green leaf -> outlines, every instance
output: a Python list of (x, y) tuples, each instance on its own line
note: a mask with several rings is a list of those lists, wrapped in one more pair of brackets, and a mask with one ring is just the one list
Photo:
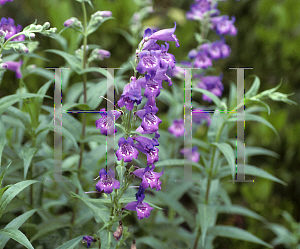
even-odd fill
[(124, 166), (119, 165), (116, 167), (117, 173), (118, 171), (119, 181), (122, 187), (123, 180), (124, 178), (124, 174), (126, 170), (126, 167)]
[(11, 106), (7, 108), (6, 112), (8, 115), (19, 119), (25, 127), (28, 132), (30, 132), (32, 128), (30, 121), (29, 115), (24, 113), (20, 110), (19, 109), (12, 106)]
[(221, 106), (221, 101), (216, 95), (211, 92), (201, 88), (193, 88), (192, 91), (200, 92), (201, 93), (208, 96), (208, 97), (212, 99), (212, 100), (215, 104), (218, 107), (216, 108), (220, 108)]
[[(255, 166), (249, 165), (246, 164), (245, 167), (245, 175), (249, 175), (256, 176), (267, 179), (273, 181), (277, 182), (285, 186), (287, 186), (287, 184), (278, 178), (272, 175), (266, 171)], [(230, 175), (231, 171), (231, 169), (228, 165), (223, 167), (219, 170), (219, 171), (215, 176), (215, 178), (221, 178)], [(245, 166), (244, 165), (240, 164), (243, 166)], [(238, 166), (240, 165), (239, 163)]]
[(3, 97), (0, 100), (0, 114), (1, 114), (5, 111), (11, 106), (22, 99), (28, 98), (39, 97), (43, 97), (52, 98), (49, 96), (39, 94), (27, 93), (23, 93), (21, 94), (15, 94)]
[(230, 206), (219, 206), (218, 209), (218, 213), (226, 213), (242, 215), (250, 217), (264, 222), (267, 220), (265, 218), (250, 210), (242, 206), (236, 205), (232, 205)]
[(260, 85), (260, 80), (256, 75), (252, 75), (248, 77), (255, 77), (254, 81), (251, 87), (247, 92), (245, 95), (245, 99), (249, 99), (251, 97), (255, 96), (257, 93), (259, 89)]
[[(213, 115), (212, 114), (211, 124), (208, 129), (207, 136), (208, 142), (212, 143), (217, 141), (218, 142), (226, 142), (228, 138), (228, 124), (224, 124), (224, 119), (219, 111), (215, 111)], [(226, 115), (228, 114), (224, 114), (222, 115)], [(221, 129), (222, 127), (222, 131)]]
[[(0, 115), (0, 168), (2, 165), (1, 160), (2, 162), (2, 155), (3, 151), (6, 141), (6, 131), (3, 121), (2, 123), (2, 119)], [(1, 177), (0, 184), (0, 188), (1, 186), (1, 182), (2, 178)]]
[(165, 243), (157, 239), (152, 236), (148, 236), (146, 237), (141, 237), (137, 239), (136, 240), (136, 244), (142, 243), (147, 245), (154, 249), (166, 249), (167, 247)]
[(0, 177), (0, 187), (1, 189), (2, 182), (5, 174), (11, 164), (11, 162), (10, 162), (2, 173)]
[[(42, 104), (43, 104), (44, 97), (39, 98), (39, 97), (34, 99), (34, 105), (36, 109), (37, 118), (40, 113)], [(53, 82), (55, 80), (51, 79), (46, 83), (38, 90), (37, 94), (45, 95), (47, 92), (47, 91)]]
[(44, 222), (45, 223), (40, 223), (37, 228), (37, 233), (32, 237), (30, 241), (31, 243), (37, 239), (45, 235), (54, 231), (56, 231), (62, 228), (68, 227), (72, 226), (67, 222), (65, 221), (61, 221), (60, 218), (57, 218), (57, 219)]
[(277, 158), (279, 158), (280, 155), (277, 153), (267, 149), (261, 147), (257, 147), (247, 146), (245, 148), (245, 153), (247, 157), (259, 155), (263, 155), (270, 156)]
[(121, 34), (127, 41), (131, 46), (135, 46), (137, 42), (136, 39), (125, 30), (123, 29), (117, 28), (113, 31), (115, 31), (115, 33)]
[(112, 19), (116, 19), (113, 17), (104, 17), (100, 22), (95, 25), (88, 25), (87, 29), (87, 33), (86, 31), (87, 35), (88, 35), (96, 31), (99, 27), (101, 25), (106, 21)]
[(79, 242), (81, 242), (84, 236), (85, 235), (80, 235), (82, 236), (79, 236), (66, 242), (60, 246), (55, 249), (71, 249), (75, 248), (76, 244), (77, 246)]
[(190, 228), (194, 228), (195, 224), (195, 221), (193, 215), (179, 202), (175, 199), (171, 197), (171, 196), (160, 191), (159, 191), (155, 193), (157, 197), (167, 205), (174, 210), (181, 216), (185, 219), (187, 223)]
[[(19, 216), (14, 219), (9, 223), (5, 226), (5, 230), (7, 228), (19, 229), (20, 226), (26, 222), (28, 218), (32, 216), (36, 211), (36, 209), (33, 209)], [(0, 249), (3, 249), (7, 242), (8, 242), (9, 238), (6, 236), (2, 234), (0, 234)]]
[(54, 49), (48, 49), (43, 51), (47, 52), (54, 53), (58, 55), (59, 55), (65, 59), (73, 70), (77, 72), (79, 75), (82, 69), (80, 61), (73, 55), (69, 54), (69, 53)]
[(232, 148), (229, 144), (225, 143), (211, 143), (215, 146), (220, 150), (225, 157), (231, 169), (232, 176), (233, 180), (236, 172), (235, 158), (235, 154)]
[(206, 232), (207, 234), (207, 229), (215, 225), (216, 220), (217, 216), (217, 209), (216, 205), (212, 205), (200, 204), (198, 206), (198, 213), (199, 221), (201, 228), (201, 236), (202, 246), (204, 246), (205, 242)]
[(160, 95), (156, 98), (166, 104), (171, 106), (172, 105), (175, 103), (176, 103), (176, 102), (171, 93), (165, 89), (161, 89), (161, 91)]
[[(88, 67), (90, 68), (86, 68), (80, 71), (79, 73), (80, 75), (83, 74), (91, 72), (96, 72), (101, 74), (106, 77), (107, 77), (107, 73), (108, 71), (106, 69), (94, 67)], [(109, 73), (109, 77), (113, 77), (110, 75)]]
[(25, 188), (34, 183), (39, 182), (35, 180), (25, 180), (27, 181), (22, 181), (15, 184), (5, 191), (0, 202), (0, 217), (2, 216), (7, 206), (14, 197)]
[(230, 110), (236, 110), (237, 102), (237, 92), (236, 85), (233, 83), (231, 83), (230, 86), (229, 101), (228, 105)]
[(88, 199), (74, 193), (75, 192), (70, 192), (72, 196), (77, 198), (81, 200), (93, 211), (94, 217), (97, 223), (99, 223), (103, 221), (106, 224), (108, 221), (110, 216), (109, 209), (106, 207), (102, 205), (99, 207), (91, 203), (90, 202)]
[[(158, 161), (155, 165), (155, 167), (174, 166), (184, 166), (184, 161), (185, 163), (184, 159), (169, 159), (168, 160)], [(201, 170), (201, 171), (205, 171), (203, 166), (198, 163), (192, 162), (193, 161), (189, 162), (194, 166)]]
[(33, 247), (26, 237), (22, 232), (17, 229), (13, 228), (8, 228), (0, 230), (0, 234), (2, 234), (11, 238), (23, 245), (27, 248), (30, 249), (34, 249)]
[(31, 148), (24, 146), (22, 151), (22, 155), (24, 166), (24, 179), (26, 179), (27, 173), (33, 157), (36, 153), (37, 152), (37, 148)]
[(242, 116), (238, 116), (238, 119), (236, 114), (232, 114), (234, 115), (232, 117), (228, 119), (228, 122), (246, 121), (256, 121), (266, 125), (267, 126), (272, 129), (279, 139), (279, 135), (278, 133), (271, 123), (269, 122), (265, 119), (260, 116), (253, 114), (245, 113), (245, 118), (244, 120)]
[(215, 236), (219, 236), (224, 237), (238, 239), (247, 241), (263, 245), (270, 248), (274, 248), (271, 245), (265, 242), (254, 235), (246, 231), (236, 227), (226, 226), (220, 225), (216, 225), (218, 226), (213, 227), (208, 230), (208, 232), (214, 234)]

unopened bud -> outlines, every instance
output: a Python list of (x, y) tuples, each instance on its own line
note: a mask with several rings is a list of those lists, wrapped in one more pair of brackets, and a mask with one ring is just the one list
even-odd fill
[(112, 16), (112, 12), (110, 11), (100, 11), (100, 15), (103, 17), (111, 17)]
[(45, 22), (43, 26), (44, 29), (46, 29), (50, 28), (50, 23), (49, 22)]
[(0, 66), (2, 69), (8, 69), (8, 64), (4, 63), (1, 63)]
[(116, 241), (119, 241), (120, 237), (122, 236), (123, 230), (122, 222), (120, 221), (119, 220), (119, 225), (116, 231), (116, 232), (113, 233), (113, 237), (114, 237)]
[(66, 27), (70, 27), (74, 22), (74, 20), (72, 19), (67, 19), (64, 23), (65, 28)]
[(29, 34), (31, 39), (35, 38), (35, 34), (33, 33), (31, 33)]
[(44, 28), (43, 27), (42, 25), (36, 25), (36, 29), (40, 31)]

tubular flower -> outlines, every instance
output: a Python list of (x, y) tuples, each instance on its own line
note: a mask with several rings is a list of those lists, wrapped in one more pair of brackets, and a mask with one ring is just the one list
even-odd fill
[(192, 161), (197, 163), (199, 161), (200, 155), (197, 151), (197, 146), (192, 147), (194, 148), (185, 148), (181, 150), (180, 149), (180, 153), (186, 156), (188, 160)]
[(88, 249), (91, 245), (91, 242), (95, 242), (96, 240), (91, 236), (84, 236), (83, 239), (83, 243), (87, 243), (87, 247)]
[(172, 122), (174, 123), (168, 128), (168, 131), (176, 137), (178, 137), (183, 136), (185, 131), (184, 124), (184, 120), (182, 119), (176, 119)]
[(120, 188), (120, 182), (115, 179), (115, 173), (113, 169), (109, 169), (108, 174), (105, 169), (101, 169), (99, 173), (100, 179), (96, 185), (95, 187), (98, 192), (104, 191), (104, 193), (108, 194), (112, 193), (113, 189), (113, 188), (118, 189)]
[(6, 64), (7, 66), (6, 68), (10, 70), (15, 72), (15, 74), (16, 78), (20, 79), (21, 77), (22, 79), (21, 66), (23, 63), (23, 62), (21, 59), (19, 62), (11, 61), (7, 61), (2, 64)]
[(136, 113), (142, 120), (141, 126), (144, 130), (144, 131), (153, 133), (159, 130), (158, 126), (162, 121), (155, 115), (158, 110), (159, 109), (155, 106), (146, 106), (145, 108), (138, 111)]
[[(223, 76), (222, 74), (219, 76), (196, 76), (200, 78), (200, 82), (198, 83), (198, 87), (209, 91), (213, 93), (215, 95), (219, 97), (222, 95), (222, 92), (224, 89), (222, 82), (221, 81)], [(212, 102), (211, 97), (210, 99), (207, 95), (203, 95), (202, 99), (205, 101)]]
[(229, 35), (234, 36), (237, 34), (237, 30), (235, 26), (233, 24), (235, 21), (235, 17), (233, 16), (231, 20), (229, 20), (229, 16), (225, 15), (224, 16), (220, 16), (211, 18), (211, 22), (212, 22), (211, 28), (215, 30), (218, 35)]
[(159, 68), (160, 62), (160, 55), (161, 51), (155, 51), (151, 50), (153, 51), (144, 51), (140, 52), (138, 56), (139, 56), (140, 59), (136, 69), (139, 73), (144, 74), (147, 70), (147, 73), (151, 75), (152, 78), (156, 73), (156, 72)]
[(134, 148), (134, 142), (132, 138), (130, 137), (129, 136), (127, 140), (123, 137), (121, 137), (118, 143), (119, 147), (119, 148), (116, 153), (118, 161), (122, 160), (122, 158), (124, 158), (124, 162), (130, 162), (134, 159), (133, 158), (137, 159), (138, 157), (139, 152)]
[(174, 33), (176, 29), (176, 21), (175, 24), (174, 28), (169, 29), (165, 29), (155, 32), (147, 38), (150, 39), (152, 39), (166, 41), (172, 41), (176, 42), (176, 47), (178, 47), (180, 46), (178, 40), (174, 34)]
[(208, 112), (206, 112), (203, 110), (199, 109), (195, 109), (192, 113), (192, 122), (197, 123), (195, 124), (200, 124), (204, 121), (206, 120), (207, 124), (207, 126), (210, 126), (211, 120), (211, 118)]
[(102, 135), (113, 134), (117, 132), (116, 128), (115, 130), (114, 127), (114, 120), (116, 120), (120, 117), (121, 113), (121, 112), (114, 110), (107, 113), (105, 113), (105, 108), (101, 108), (103, 109), (100, 109), (102, 118), (99, 119), (95, 121), (96, 127), (98, 130), (99, 128)]
[(157, 192), (158, 191), (161, 189), (160, 184), (161, 186), (161, 181), (158, 179), (164, 174), (163, 169), (161, 173), (159, 173), (153, 172), (153, 171), (155, 167), (153, 163), (151, 169), (148, 165), (145, 169), (143, 168), (141, 168), (136, 170), (131, 174), (133, 174), (142, 179), (142, 183), (141, 184), (142, 188), (146, 189), (147, 188), (148, 188), (150, 184), (151, 189), (156, 187)]
[(124, 208), (132, 211), (136, 211), (138, 219), (148, 218), (150, 215), (150, 211), (153, 210), (153, 207), (150, 207), (149, 204), (142, 201), (135, 201), (128, 203)]

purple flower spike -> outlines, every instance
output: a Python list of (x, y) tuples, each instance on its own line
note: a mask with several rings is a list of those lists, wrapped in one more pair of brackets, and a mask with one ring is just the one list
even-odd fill
[(153, 172), (153, 171), (155, 167), (153, 163), (151, 169), (150, 168), (148, 165), (145, 169), (141, 168), (134, 171), (133, 174), (142, 179), (142, 183), (141, 184), (142, 188), (146, 189), (147, 188), (150, 186), (152, 189), (156, 187), (156, 189), (158, 192), (161, 188), (161, 181), (158, 179), (164, 174), (163, 169), (161, 173), (159, 173)]
[(153, 208), (149, 206), (149, 204), (142, 202), (136, 201), (135, 201), (128, 203), (124, 208), (132, 211), (136, 211), (138, 219), (148, 218), (150, 215), (150, 211), (154, 209)]
[(21, 59), (19, 62), (9, 61), (3, 63), (7, 65), (7, 69), (8, 69), (15, 72), (16, 79), (17, 78), (19, 79), (22, 78), (22, 74), (20, 68), (23, 63), (23, 62)]
[(88, 249), (91, 245), (91, 242), (95, 242), (96, 240), (91, 236), (84, 236), (83, 239), (83, 243), (87, 242), (85, 243), (87, 243), (87, 247)]
[(187, 149), (185, 148), (181, 150), (180, 149), (180, 153), (186, 155), (187, 159), (189, 160), (197, 163), (199, 161), (200, 155), (197, 151), (197, 146), (192, 147), (194, 148), (189, 148)]
[(129, 136), (127, 140), (124, 137), (120, 138), (120, 139), (118, 143), (119, 147), (119, 148), (116, 152), (117, 157), (118, 161), (122, 160), (122, 158), (124, 158), (124, 162), (130, 162), (134, 159), (133, 158), (137, 159), (138, 157), (139, 152), (134, 148), (134, 142), (132, 138), (130, 137)]
[(174, 123), (168, 128), (168, 131), (176, 137), (178, 137), (183, 136), (185, 131), (184, 124), (184, 120), (182, 119), (176, 119), (172, 122)]
[[(221, 81), (223, 77), (222, 73), (220, 76), (208, 76), (202, 77), (204, 76), (198, 76), (200, 79), (200, 83), (199, 81), (198, 87), (209, 91), (213, 93), (215, 95), (219, 97), (221, 96), (224, 89), (223, 85)], [(208, 97), (209, 96), (203, 95), (202, 99), (205, 101), (212, 102), (212, 100)]]
[(175, 24), (174, 28), (168, 29), (164, 29), (156, 32), (152, 34), (149, 38), (150, 39), (160, 40), (165, 41), (172, 41), (176, 42), (176, 47), (178, 47), (180, 46), (178, 40), (174, 34), (174, 33), (176, 29), (176, 22), (174, 22)]
[(14, 0), (0, 0), (0, 4), (3, 5), (7, 2), (12, 2)]
[(100, 179), (96, 185), (95, 187), (98, 192), (100, 192), (104, 190), (104, 193), (108, 194), (112, 193), (113, 189), (113, 188), (118, 189), (120, 188), (120, 182), (115, 179), (115, 173), (113, 169), (109, 169), (108, 174), (105, 169), (101, 169), (99, 173)]
[[(100, 113), (102, 117), (95, 122), (97, 130), (98, 129), (100, 129), (101, 134), (105, 135), (109, 134), (113, 134), (117, 132), (116, 128), (115, 130), (114, 127), (114, 119), (116, 120), (120, 117), (121, 113), (121, 112), (114, 110), (112, 111), (107, 112), (109, 113)], [(102, 112), (105, 112), (105, 108), (103, 108), (99, 110)]]

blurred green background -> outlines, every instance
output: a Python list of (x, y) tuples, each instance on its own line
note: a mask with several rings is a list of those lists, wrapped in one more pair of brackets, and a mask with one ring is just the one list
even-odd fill
[[(270, 101), (271, 115), (264, 112), (260, 114), (274, 125), (280, 136), (279, 142), (272, 130), (265, 126), (251, 122), (246, 123), (246, 146), (260, 146), (271, 150), (279, 154), (278, 159), (259, 155), (250, 159), (249, 164), (261, 167), (287, 183), (288, 187), (263, 179), (255, 179), (255, 184), (247, 183), (237, 184), (223, 183), (233, 197), (233, 203), (244, 204), (270, 221), (284, 224), (281, 214), (282, 210), (286, 210), (291, 213), (298, 222), (300, 221), (300, 164), (300, 121), (299, 106), (300, 100), (300, 0), (243, 0), (237, 1), (229, 0), (225, 2), (220, 2), (218, 7), (223, 15), (236, 16), (237, 37), (225, 37), (232, 50), (230, 57), (214, 63), (216, 74), (223, 72), (224, 95), (228, 94), (230, 81), (236, 82), (236, 71), (227, 69), (231, 67), (253, 67), (253, 70), (246, 70), (245, 74), (246, 78), (245, 82), (246, 92), (252, 82), (250, 74), (256, 74), (261, 80), (261, 91), (271, 88), (279, 84), (282, 78), (283, 84), (279, 90), (284, 93), (296, 93), (289, 98), (298, 103), (297, 107)], [(121, 67), (122, 63), (126, 62), (134, 49), (120, 32), (119, 28), (129, 32), (129, 22), (134, 12), (138, 10), (136, 2), (132, 0), (95, 0), (93, 3), (95, 10), (87, 6), (89, 16), (98, 10), (108, 10), (112, 12), (115, 19), (105, 22), (100, 29), (89, 37), (89, 44), (98, 44), (103, 49), (111, 51), (111, 57), (100, 62), (95, 66), (104, 67)], [(15, 0), (10, 4), (5, 4), (1, 9), (1, 17), (12, 18), (24, 27), (32, 23), (36, 18), (39, 25), (47, 21), (51, 22), (51, 27), (57, 27), (58, 33), (63, 27), (63, 22), (73, 16), (82, 21), (81, 5), (74, 0), (28, 0), (24, 1)], [(185, 20), (185, 15), (193, 1), (179, 0), (154, 0), (154, 11), (143, 23), (144, 27), (172, 28), (177, 21), (176, 35), (180, 43), (180, 49), (176, 48), (174, 44), (170, 44), (169, 52), (174, 54), (178, 62), (188, 59), (186, 54), (197, 45), (193, 32), (198, 31), (197, 22)], [(35, 64), (40, 67), (57, 67), (65, 65), (62, 57), (42, 51), (49, 48), (61, 49), (60, 45), (53, 39), (37, 35), (35, 40), (40, 42), (37, 54), (51, 60), (46, 62), (39, 59), (31, 58), (28, 64)], [(249, 219), (232, 216), (225, 216), (220, 219), (219, 223), (240, 225), (250, 232), (256, 234), (265, 241), (270, 241), (274, 236), (271, 232), (260, 226), (258, 222)], [(0, 97), (15, 93), (19, 86), (13, 72), (7, 71), (0, 87)], [(68, 42), (68, 52), (73, 53), (77, 48), (75, 30), (67, 29), (62, 34)], [(41, 87), (40, 78), (31, 76), (23, 79), (31, 93), (35, 92)], [(241, 248), (261, 248), (253, 244), (239, 241), (235, 244), (228, 239), (219, 239), (218, 244), (223, 243)], [(211, 41), (217, 39), (217, 35), (211, 34)], [(53, 96), (53, 87), (47, 94)]]

